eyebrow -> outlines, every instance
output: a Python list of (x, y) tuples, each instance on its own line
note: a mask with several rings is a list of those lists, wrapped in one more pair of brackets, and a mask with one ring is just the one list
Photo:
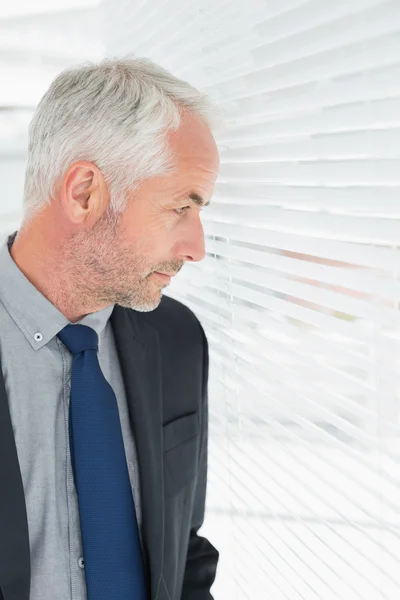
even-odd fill
[(206, 202), (200, 195), (195, 192), (191, 192), (189, 195), (189, 199), (193, 201), (197, 206), (204, 207), (209, 206), (211, 202), (209, 201)]

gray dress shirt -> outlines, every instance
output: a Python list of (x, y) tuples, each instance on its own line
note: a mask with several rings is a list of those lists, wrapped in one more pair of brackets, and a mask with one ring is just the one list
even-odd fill
[[(70, 321), (34, 287), (21, 271), (11, 257), (9, 250), (17, 231), (0, 241), (0, 351), (3, 373), (25, 494), (29, 532), (31, 559), (31, 589), (30, 600), (86, 600), (87, 596), (77, 496), (73, 481), (69, 450), (68, 414), (72, 355), (56, 336)], [(109, 318), (113, 310), (114, 305), (86, 316), (78, 322), (93, 328), (99, 336), (99, 362), (105, 377), (111, 385), (117, 397), (125, 450), (140, 531), (141, 518), (138, 469), (135, 443), (129, 420), (124, 386)]]

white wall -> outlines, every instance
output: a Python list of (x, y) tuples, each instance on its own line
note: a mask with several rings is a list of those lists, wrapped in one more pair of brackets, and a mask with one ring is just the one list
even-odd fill
[(19, 223), (22, 216), (23, 194), (23, 186), (26, 160), (24, 156), (5, 156), (0, 155), (0, 178), (1, 186), (0, 209), (0, 236), (8, 232), (15, 223)]
[(22, 211), (25, 159), (28, 143), (28, 125), (34, 109), (52, 81), (64, 68), (88, 60), (95, 60), (103, 56), (103, 41), (101, 20), (96, 0), (57, 0), (49, 6), (48, 2), (33, 3), (20, 0), (7, 6), (0, 7), (0, 184), (1, 188), (0, 201), (0, 235), (21, 222)]

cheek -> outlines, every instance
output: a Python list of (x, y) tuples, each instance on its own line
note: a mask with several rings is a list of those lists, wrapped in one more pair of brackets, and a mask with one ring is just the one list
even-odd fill
[(144, 246), (150, 254), (164, 253), (168, 246), (171, 242), (173, 235), (172, 231), (164, 224), (160, 224), (159, 220), (154, 220), (153, 222), (149, 222), (147, 227), (141, 231), (141, 240)]
[(172, 219), (171, 224), (165, 214), (156, 216), (147, 214), (145, 220), (142, 215), (137, 214), (129, 220), (129, 227), (126, 227), (124, 234), (125, 242), (132, 254), (135, 254), (148, 262), (158, 262), (164, 260), (170, 253), (170, 248), (174, 245)]
[(144, 232), (139, 239), (134, 240), (132, 246), (132, 254), (134, 255), (145, 264), (151, 266), (160, 262), (164, 261), (169, 254), (169, 249), (165, 234), (164, 236), (159, 232), (153, 232)]

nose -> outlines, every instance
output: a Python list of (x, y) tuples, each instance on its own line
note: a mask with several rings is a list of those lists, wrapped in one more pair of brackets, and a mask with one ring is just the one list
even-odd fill
[(200, 218), (196, 218), (191, 224), (186, 233), (184, 241), (180, 248), (180, 255), (181, 259), (190, 262), (197, 262), (202, 260), (206, 257), (204, 231)]

